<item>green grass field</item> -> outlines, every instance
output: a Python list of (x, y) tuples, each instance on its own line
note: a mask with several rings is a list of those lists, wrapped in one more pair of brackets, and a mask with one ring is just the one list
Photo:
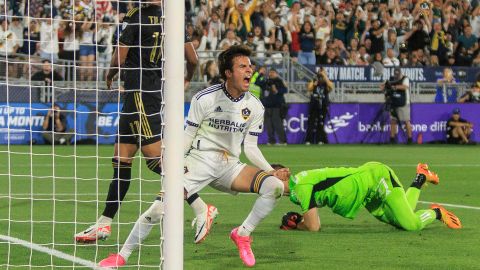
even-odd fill
[[(281, 200), (273, 213), (264, 220), (253, 234), (254, 240), (252, 247), (257, 259), (256, 269), (480, 269), (480, 171), (480, 146), (459, 147), (437, 146), (288, 146), (284, 147), (262, 147), (263, 152), (269, 161), (286, 165), (294, 172), (326, 166), (355, 166), (374, 160), (386, 163), (395, 170), (405, 186), (409, 186), (415, 174), (415, 167), (418, 162), (427, 162), (440, 176), (440, 186), (430, 185), (423, 191), (418, 208), (427, 208), (430, 202), (439, 202), (453, 205), (447, 208), (459, 215), (465, 228), (459, 230), (451, 230), (437, 221), (421, 232), (404, 232), (378, 221), (363, 210), (355, 220), (348, 220), (333, 214), (329, 209), (321, 209), (322, 231), (317, 233), (278, 230), (281, 215), (290, 210), (300, 210), (285, 197)], [(97, 261), (118, 250), (118, 242), (123, 242), (141, 211), (147, 209), (159, 186), (154, 174), (147, 170), (143, 162), (139, 172), (139, 160), (135, 160), (132, 185), (120, 212), (115, 220), (112, 237), (95, 245), (74, 245), (73, 234), (93, 223), (101, 211), (112, 173), (111, 164), (112, 146), (55, 147), (55, 157), (50, 146), (35, 146), (30, 156), (30, 146), (2, 146), (0, 152), (0, 234), (28, 241), (91, 261)], [(189, 207), (185, 207), (184, 269), (240, 269), (244, 268), (229, 237), (230, 230), (242, 223), (257, 197), (249, 194), (233, 196), (206, 189), (201, 195), (205, 201), (218, 207), (220, 214), (209, 237), (200, 245), (193, 244), (193, 230), (190, 226), (193, 214)], [(30, 269), (28, 265), (34, 265), (33, 269), (81, 269), (70, 261), (62, 259), (9, 242), (0, 239), (0, 269)], [(156, 228), (139, 251), (133, 254), (126, 269), (158, 268), (160, 251), (158, 247), (160, 232)], [(140, 174), (143, 181), (137, 181)]]

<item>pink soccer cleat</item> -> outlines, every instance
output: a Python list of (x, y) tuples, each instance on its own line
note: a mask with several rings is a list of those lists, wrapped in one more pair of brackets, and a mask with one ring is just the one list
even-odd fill
[(239, 251), (239, 254), (241, 259), (245, 265), (249, 267), (253, 267), (255, 264), (255, 257), (251, 249), (251, 245), (252, 239), (250, 236), (242, 236), (238, 235), (238, 227), (232, 230), (230, 236), (231, 240), (235, 243)]
[(99, 262), (99, 266), (102, 267), (120, 267), (125, 265), (126, 263), (125, 259), (119, 254), (110, 254), (108, 257)]

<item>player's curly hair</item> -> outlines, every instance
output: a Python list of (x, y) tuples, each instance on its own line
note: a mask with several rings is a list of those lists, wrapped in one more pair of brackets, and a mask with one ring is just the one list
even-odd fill
[(232, 71), (233, 65), (233, 59), (236, 57), (241, 56), (245, 56), (250, 57), (252, 53), (251, 49), (248, 47), (244, 45), (234, 45), (219, 54), (218, 59), (218, 65), (220, 74), (224, 80), (227, 80), (226, 76), (225, 71), (228, 70)]

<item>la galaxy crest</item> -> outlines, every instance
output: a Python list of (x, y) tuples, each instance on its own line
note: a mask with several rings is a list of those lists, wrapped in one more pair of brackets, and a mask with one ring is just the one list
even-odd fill
[(244, 120), (248, 120), (249, 116), (250, 118), (251, 113), (250, 109), (246, 108), (244, 108), (243, 110), (242, 108), (241, 114), (242, 112), (242, 116)]

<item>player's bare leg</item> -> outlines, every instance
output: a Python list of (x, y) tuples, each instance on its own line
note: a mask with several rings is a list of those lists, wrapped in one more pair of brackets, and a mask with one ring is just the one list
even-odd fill
[(106, 205), (104, 211), (95, 224), (83, 231), (76, 234), (74, 239), (78, 242), (94, 242), (98, 240), (105, 240), (110, 236), (112, 219), (118, 211), (120, 204), (128, 190), (130, 185), (132, 157), (134, 156), (138, 149), (138, 147), (134, 144), (118, 143), (114, 145), (114, 158), (112, 159), (112, 163), (114, 172), (113, 179), (110, 185), (106, 201)]
[(251, 248), (251, 239), (250, 235), (256, 227), (274, 208), (276, 203), (283, 193), (284, 187), (282, 182), (277, 178), (269, 174), (254, 167), (246, 166), (235, 179), (232, 184), (231, 190), (242, 192), (247, 192), (258, 193), (260, 196), (255, 203), (250, 213), (241, 226), (233, 229), (230, 236), (238, 248), (240, 257), (246, 266), (255, 266), (255, 258)]

